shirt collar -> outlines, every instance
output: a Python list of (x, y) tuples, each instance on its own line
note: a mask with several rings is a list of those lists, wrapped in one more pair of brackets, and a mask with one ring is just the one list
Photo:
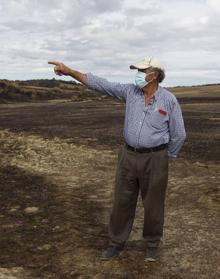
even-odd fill
[[(159, 97), (161, 90), (161, 88), (158, 84), (158, 87), (152, 98), (153, 100), (157, 100)], [(142, 94), (144, 94), (144, 93), (143, 89), (140, 89)]]

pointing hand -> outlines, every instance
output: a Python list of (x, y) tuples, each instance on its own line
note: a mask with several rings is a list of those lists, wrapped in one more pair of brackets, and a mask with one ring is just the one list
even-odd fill
[(70, 70), (67, 66), (60, 62), (56, 61), (48, 61), (48, 64), (52, 64), (55, 65), (54, 70), (55, 74), (60, 76), (64, 75), (68, 75), (69, 74), (69, 70)]

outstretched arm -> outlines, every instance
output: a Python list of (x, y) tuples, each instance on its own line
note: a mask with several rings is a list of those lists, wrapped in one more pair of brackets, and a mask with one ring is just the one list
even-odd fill
[(49, 61), (48, 64), (52, 64), (55, 65), (54, 70), (55, 74), (60, 76), (65, 75), (66, 75), (70, 76), (84, 84), (89, 88), (100, 92), (103, 92), (107, 94), (117, 98), (121, 100), (126, 101), (127, 96), (130, 86), (131, 85), (125, 84), (121, 84), (117, 82), (110, 82), (107, 80), (103, 78), (101, 78), (90, 73), (84, 74), (68, 67), (62, 63), (57, 61)]
[(49, 64), (55, 65), (54, 70), (55, 74), (60, 76), (65, 75), (71, 76), (72, 77), (82, 83), (85, 84), (86, 80), (86, 75), (82, 73), (68, 67), (64, 64), (60, 62), (56, 61), (48, 61), (48, 65)]

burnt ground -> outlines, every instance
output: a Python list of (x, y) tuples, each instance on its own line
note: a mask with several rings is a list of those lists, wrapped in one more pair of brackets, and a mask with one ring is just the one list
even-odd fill
[(0, 119), (0, 210), (0, 279), (51, 278), (67, 279), (72, 278), (129, 278), (206, 279), (219, 278), (219, 240), (220, 231), (219, 218), (220, 207), (219, 198), (219, 153), (220, 101), (200, 100), (191, 102), (189, 98), (182, 105), (187, 134), (187, 139), (178, 160), (170, 160), (170, 171), (166, 202), (166, 213), (160, 262), (154, 263), (144, 263), (145, 244), (142, 238), (143, 210), (140, 198), (138, 202), (135, 222), (126, 249), (120, 258), (107, 262), (100, 262), (98, 257), (107, 243), (107, 232), (108, 220), (111, 208), (118, 150), (123, 143), (123, 125), (124, 105), (112, 99), (80, 102), (62, 101), (0, 105), (1, 110)]

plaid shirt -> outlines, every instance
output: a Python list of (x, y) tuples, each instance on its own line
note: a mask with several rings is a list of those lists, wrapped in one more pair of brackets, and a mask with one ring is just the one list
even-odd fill
[(140, 148), (144, 147), (148, 148), (157, 146), (163, 144), (168, 143), (168, 155), (175, 158), (182, 146), (186, 137), (183, 118), (180, 106), (175, 96), (170, 92), (158, 85), (158, 88), (151, 100), (149, 104), (145, 107), (144, 94), (143, 90), (133, 84), (123, 84), (116, 82), (110, 82), (103, 78), (96, 76), (91, 73), (86, 73), (86, 85), (91, 89), (108, 94), (121, 100), (126, 103), (124, 130), (123, 134), (126, 143), (136, 148)]

